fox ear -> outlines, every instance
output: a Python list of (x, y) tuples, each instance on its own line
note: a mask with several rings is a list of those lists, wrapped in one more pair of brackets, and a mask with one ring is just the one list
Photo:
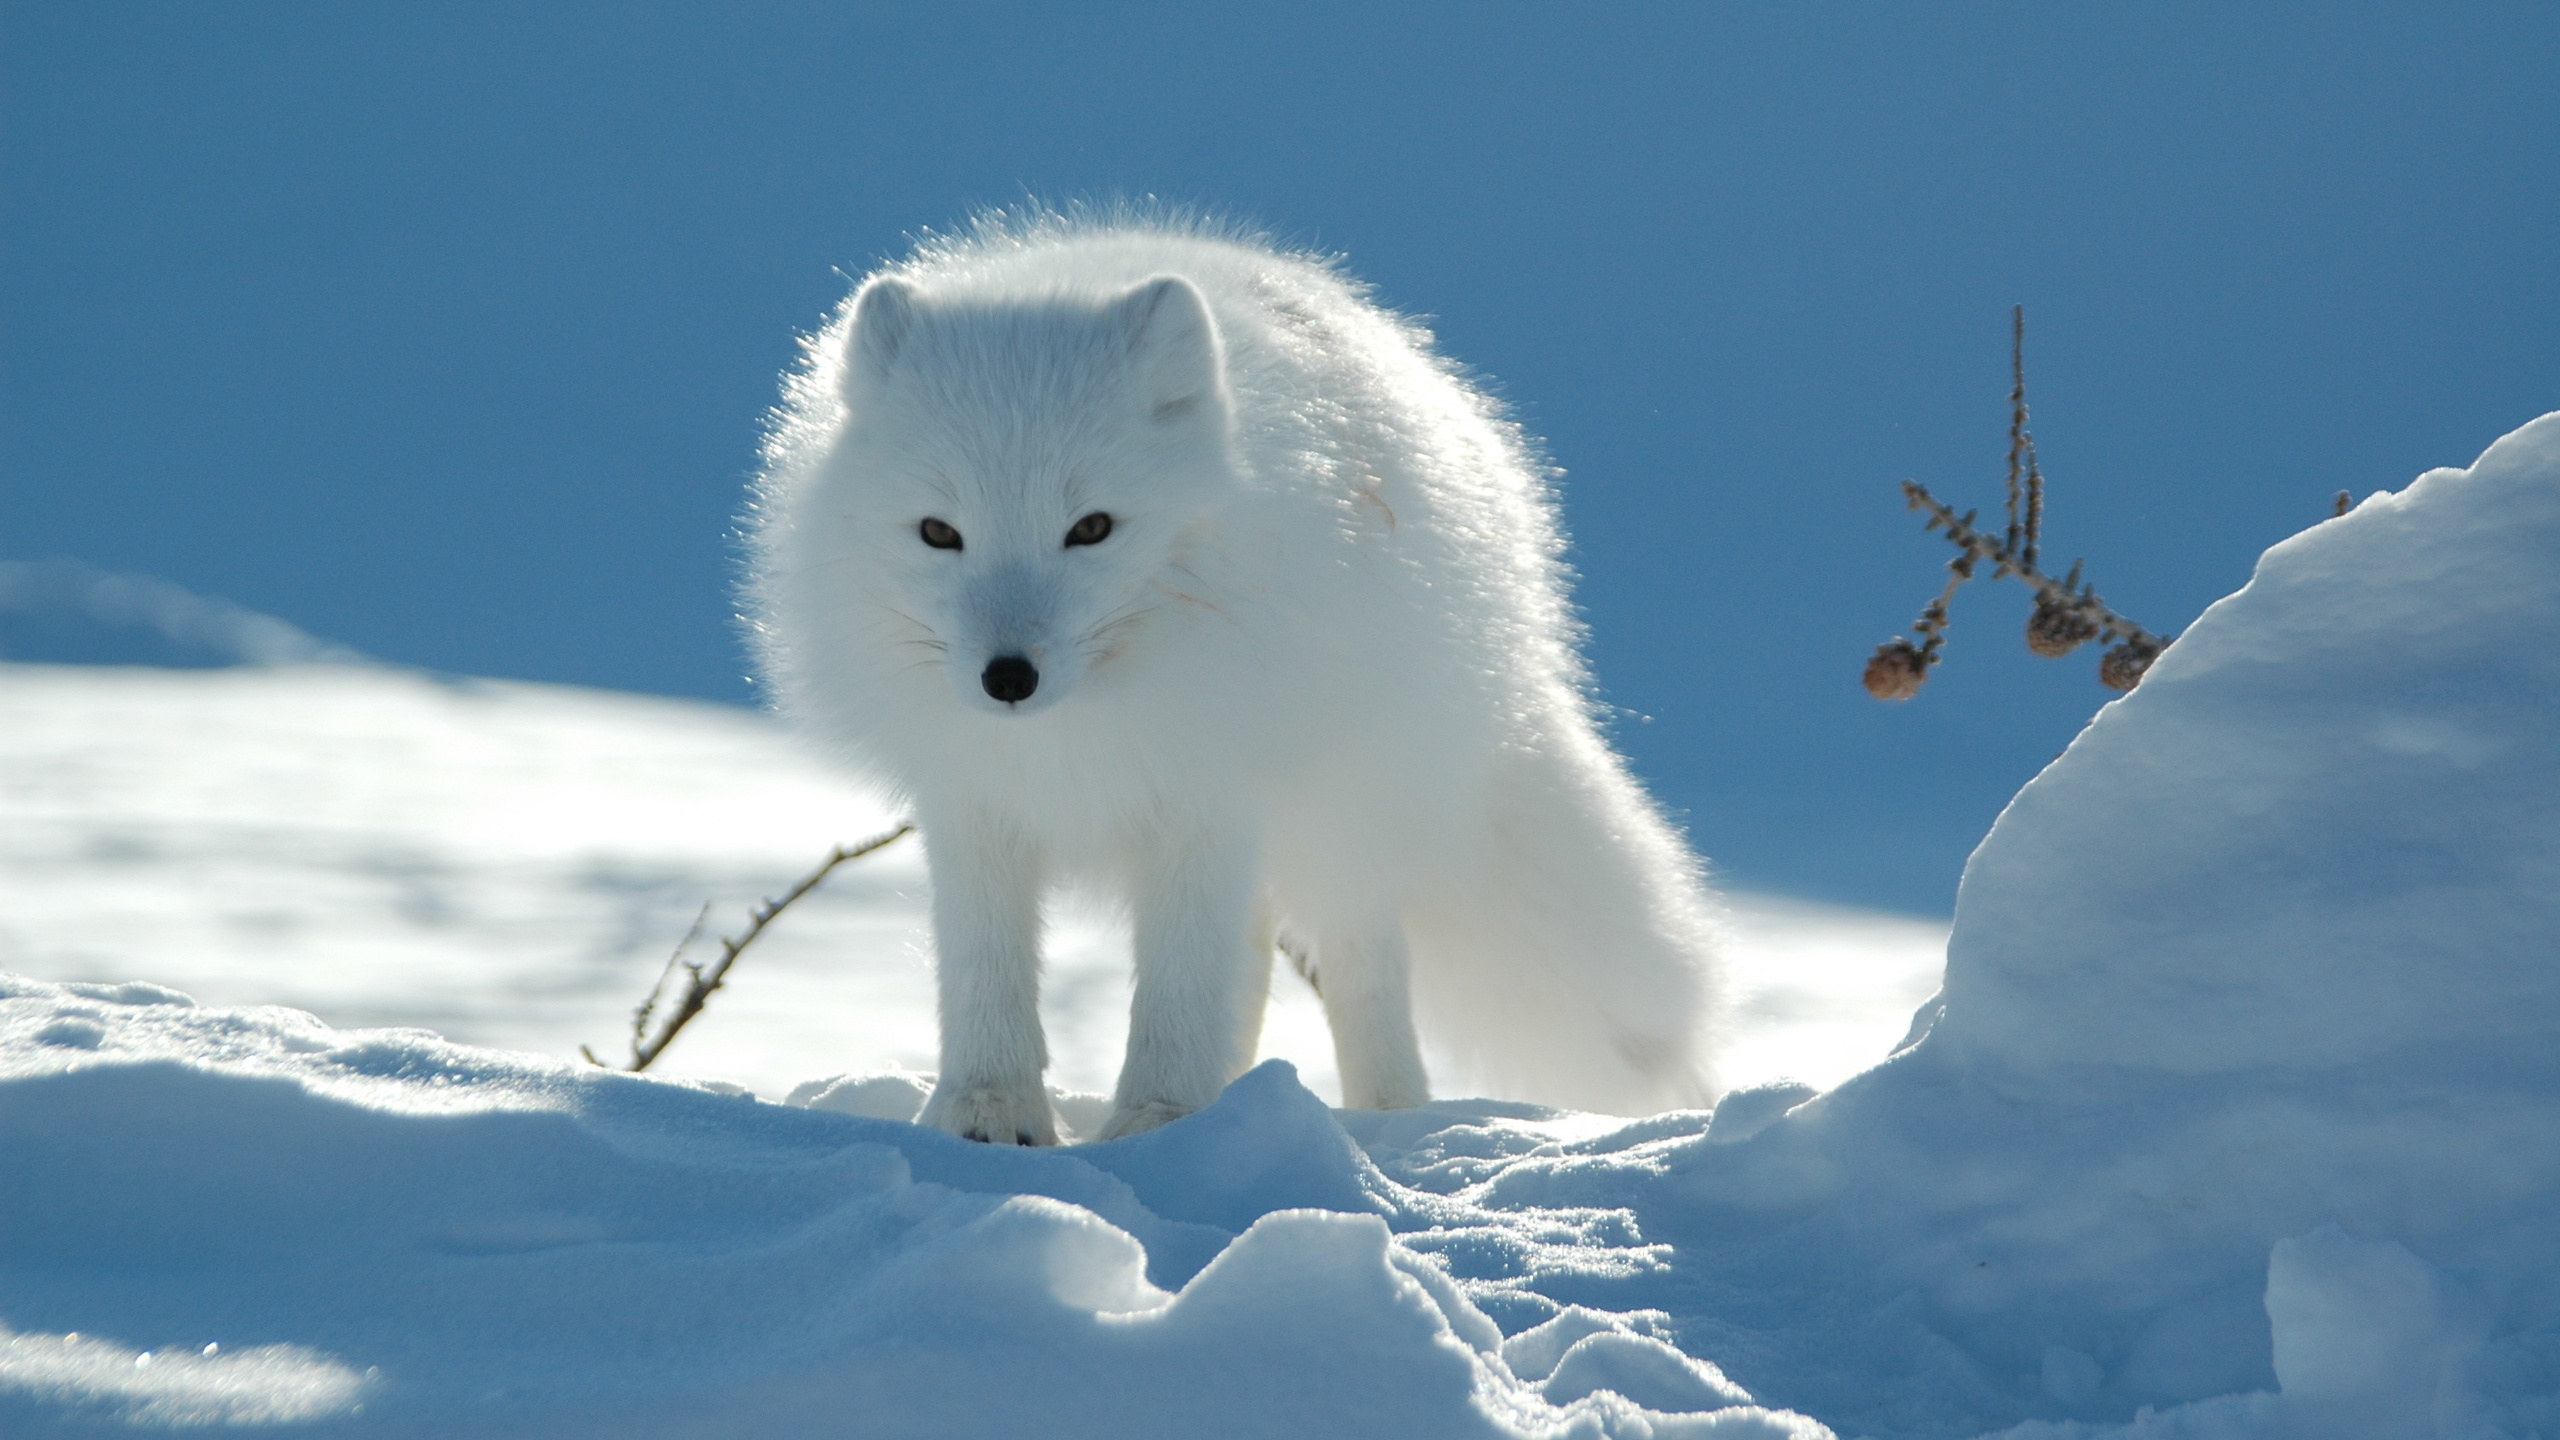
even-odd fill
[(917, 307), (915, 290), (907, 281), (883, 275), (868, 282), (855, 297), (848, 347), (847, 381), (877, 382), (892, 370), (899, 352), (913, 328)]
[(1114, 317), (1123, 325), (1129, 354), (1141, 380), (1153, 418), (1163, 421), (1223, 411), (1225, 403), (1222, 345), (1205, 297), (1189, 280), (1165, 274), (1140, 283), (1113, 305)]

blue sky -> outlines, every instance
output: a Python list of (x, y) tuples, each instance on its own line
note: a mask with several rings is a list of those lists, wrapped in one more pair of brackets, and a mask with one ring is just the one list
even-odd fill
[(2047, 554), (2083, 556), (2110, 601), (2164, 631), (2243, 582), (2258, 550), (2325, 515), (2333, 492), (2398, 486), (2560, 403), (2560, 9), (2544, 4), (2403, 6), (617, 5), (102, 5), (16, 2), (0, 36), (0, 559), (64, 555), (213, 593), (388, 659), (438, 668), (749, 701), (727, 603), (733, 518), (777, 371), (852, 275), (983, 203), (1145, 194), (1222, 209), (1334, 251), (1506, 394), (1560, 463), (1599, 677), (1636, 764), (1736, 883), (1943, 913), (1971, 842), (2104, 699), (2086, 656), (2039, 662), (2018, 644), (2025, 593), (1974, 585), (1958, 601), (1949, 660), (1918, 701), (1886, 708), (1857, 689), (1858, 665), (1935, 591), (1946, 551), (1897, 502), (1906, 476), (1985, 509), (1999, 502), (2010, 304), (2027, 305), (2037, 432), (2053, 482)]

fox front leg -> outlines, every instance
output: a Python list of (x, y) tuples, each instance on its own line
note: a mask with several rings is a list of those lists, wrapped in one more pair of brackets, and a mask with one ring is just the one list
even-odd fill
[(1335, 1041), (1338, 1070), (1346, 1108), (1367, 1110), (1406, 1108), (1429, 1102), (1429, 1088), (1412, 1014), (1408, 951), (1399, 920), (1391, 915), (1374, 918), (1368, 925), (1319, 936), (1298, 966), (1317, 991)]
[(1043, 1078), (1048, 1056), (1038, 1011), (1041, 875), (1030, 848), (1000, 826), (963, 822), (925, 825), (932, 886), (941, 1048), (938, 1082), (921, 1115), (921, 1123), (996, 1144), (1055, 1145), (1058, 1131)]
[(1155, 1128), (1209, 1104), (1251, 1059), (1245, 1026), (1260, 1013), (1247, 999), (1250, 984), (1268, 984), (1270, 960), (1257, 919), (1258, 883), (1255, 851), (1240, 831), (1169, 835), (1141, 870), (1133, 893), (1135, 985), (1128, 1043), (1111, 1117), (1098, 1138), (1109, 1140)]

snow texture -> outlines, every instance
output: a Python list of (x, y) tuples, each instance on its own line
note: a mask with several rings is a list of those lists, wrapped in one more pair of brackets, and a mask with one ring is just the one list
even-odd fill
[[(1820, 1426), (1759, 1410), (1713, 1370), (1604, 1316), (1529, 1383), (1509, 1370), (1498, 1329), (1425, 1254), (1395, 1244), (1390, 1228), (1472, 1217), (1473, 1208), (1389, 1183), (1281, 1061), (1269, 1063), (1184, 1125), (1110, 1145), (1035, 1152), (998, 1150), (929, 1130), (466, 1047), (417, 1031), (332, 1031), (296, 1010), (205, 1010), (160, 987), (14, 983), (0, 1002), (0, 1149), (13, 1158), (0, 1187), (11, 1251), (0, 1289), (0, 1430), (29, 1435), (89, 1426), (282, 1423), (358, 1435), (1544, 1434), (1815, 1436)], [(1602, 1274), (1642, 1251), (1606, 1241), (1576, 1246)], [(1653, 1418), (1639, 1404), (1714, 1416)]]
[(2530, 1437), (2560, 1430), (2560, 766), (2560, 414), (2278, 546), (2006, 810), (1966, 871), (1941, 999), (1908, 1049), (1823, 1093), (1770, 1081), (1703, 1111), (1621, 1121), (1476, 1100), (1384, 1113), (1332, 1112), (1273, 1062), (1196, 1116), (1119, 1143), (1032, 1151), (976, 1146), (899, 1121), (920, 1081), (890, 1070), (805, 1087), (796, 1105), (457, 1045), (419, 1031), (336, 1031), (292, 1010), (198, 1008), (159, 986), (5, 982), (0, 1052), (0, 1434), (217, 1424), (326, 1435), (1106, 1435), (2135, 1437)]

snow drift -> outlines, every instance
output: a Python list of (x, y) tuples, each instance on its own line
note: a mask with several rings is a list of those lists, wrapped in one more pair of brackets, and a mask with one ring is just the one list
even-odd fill
[(1201, 1114), (1130, 1142), (1035, 1153), (975, 1147), (898, 1121), (904, 1082), (812, 1086), (793, 1107), (450, 1045), (422, 1032), (332, 1032), (296, 1012), (199, 1009), (156, 987), (8, 985), (0, 1027), (0, 1428), (17, 1435), (203, 1423), (344, 1435), (1673, 1435), (2526, 1437), (2560, 1429), (2560, 648), (2560, 415), (2277, 547), (2005, 811), (1966, 872), (1943, 991), (1917, 1044), (1826, 1094), (1775, 1084), (1632, 1124), (1481, 1101), (1378, 1114), (1329, 1113), (1277, 1065), (1250, 1074)]
[[(1390, 1222), (1427, 1224), (1465, 1208), (1391, 1185), (1278, 1061), (1183, 1127), (1080, 1151), (1003, 1152), (933, 1131), (446, 1044), (426, 1032), (334, 1032), (288, 1009), (207, 1011), (153, 985), (59, 987), (19, 981), (0, 1000), (8, 1269), (0, 1285), (0, 1428), (19, 1435), (99, 1425), (295, 1424), (360, 1435), (1504, 1435), (1556, 1430), (1578, 1419), (1589, 1434), (1820, 1435), (1818, 1425), (1753, 1409), (1712, 1369), (1606, 1318), (1548, 1360), (1570, 1395), (1522, 1382), (1504, 1358), (1500, 1332), (1438, 1268), (1390, 1242)], [(1621, 1391), (1683, 1408), (1720, 1410), (1708, 1430), (1648, 1419)]]
[(2560, 796), (2560, 415), (2503, 438), (2467, 471), (2439, 470), (2269, 550), (2248, 587), (2218, 604), (2009, 805), (1966, 869), (1937, 1020), (1924, 1043), (1801, 1110), (1731, 1159), (1690, 1173), (1680, 1214), (1699, 1243), (1786, 1227), (1760, 1257), (1708, 1272), (1758, 1275), (1782, 1251), (1793, 1283), (1903, 1332), (1898, 1345), (1814, 1333), (1788, 1345), (1788, 1384), (1733, 1362), (1738, 1380), (1841, 1425), (1897, 1434), (1953, 1434), (2024, 1419), (2132, 1422), (2132, 1434), (2547, 1434), (2560, 1413)]

